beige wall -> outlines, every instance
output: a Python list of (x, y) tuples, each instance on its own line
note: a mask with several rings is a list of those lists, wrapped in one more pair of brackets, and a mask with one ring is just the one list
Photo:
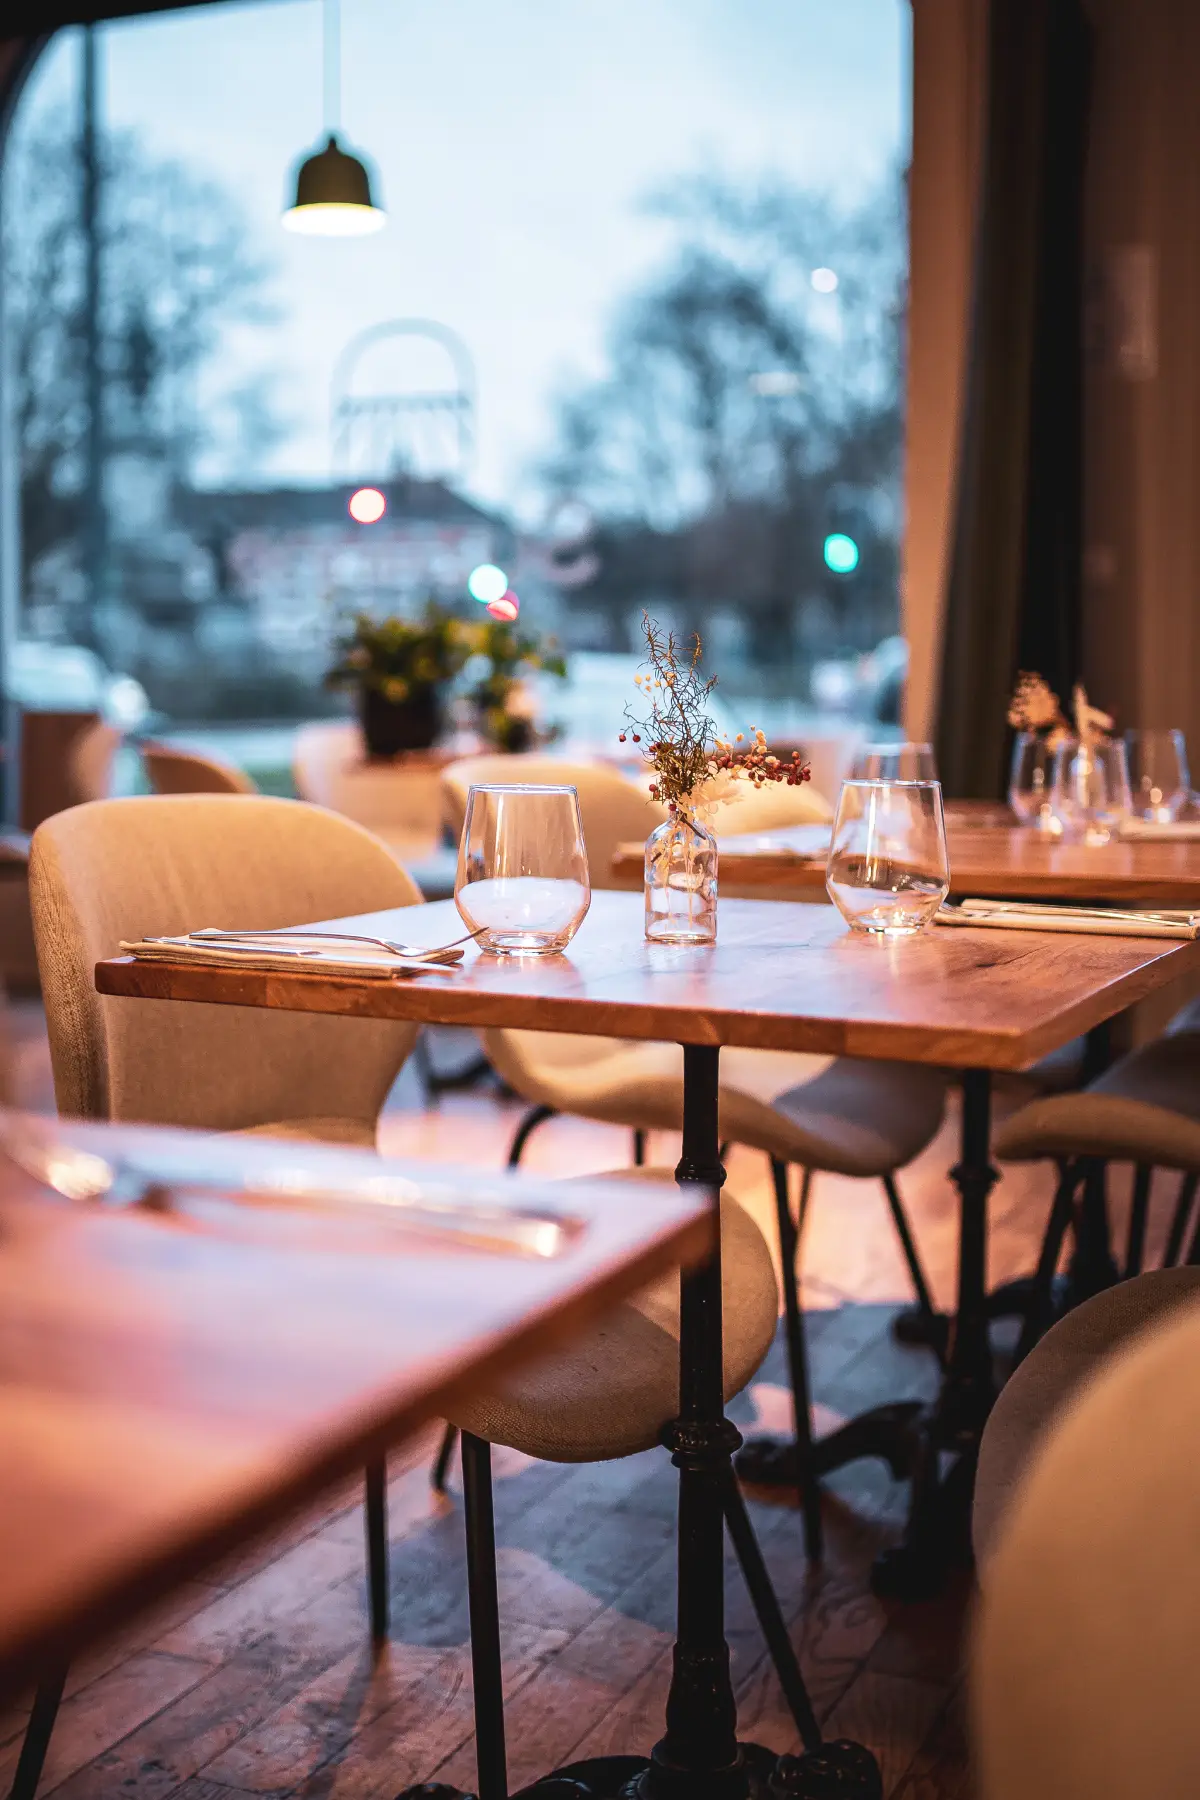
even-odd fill
[(971, 277), (974, 211), (981, 132), (986, 30), (986, 0), (913, 0), (913, 142), (910, 178), (910, 284), (907, 370), (906, 525), (902, 556), (901, 617), (911, 656), (904, 722), (911, 737), (922, 740), (932, 735), (943, 601), (948, 560)]

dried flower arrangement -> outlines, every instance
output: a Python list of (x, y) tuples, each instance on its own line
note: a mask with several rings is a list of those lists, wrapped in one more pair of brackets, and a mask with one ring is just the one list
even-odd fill
[(644, 614), (643, 627), (647, 649), (645, 670), (634, 677), (646, 708), (640, 713), (626, 706), (627, 731), (621, 731), (619, 741), (637, 743), (655, 775), (649, 795), (667, 806), (669, 813), (691, 823), (706, 821), (719, 805), (734, 798), (734, 784), (745, 779), (757, 787), (781, 782), (792, 787), (810, 779), (811, 772), (796, 750), (788, 762), (771, 754), (763, 732), (753, 729), (753, 741), (742, 751), (734, 746), (745, 741), (740, 732), (733, 745), (719, 738), (706, 706), (717, 677), (705, 677), (701, 669), (702, 645), (698, 633), (692, 636), (690, 650), (682, 650), (675, 637)]
[[(1020, 671), (1008, 711), (1008, 723), (1016, 729), (1044, 737), (1050, 749), (1055, 749), (1072, 734), (1072, 726), (1062, 711), (1058, 697), (1039, 673)], [(1074, 734), (1085, 748), (1105, 741), (1114, 724), (1112, 716), (1090, 705), (1083, 685), (1075, 684), (1072, 697)]]
[(1020, 671), (1008, 710), (1007, 721), (1014, 729), (1045, 737), (1051, 749), (1071, 733), (1070, 726), (1061, 709), (1058, 697), (1050, 688), (1042, 676), (1034, 672)]

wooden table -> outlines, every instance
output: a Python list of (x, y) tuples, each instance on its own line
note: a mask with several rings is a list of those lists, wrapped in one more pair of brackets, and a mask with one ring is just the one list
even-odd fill
[[(997, 1176), (989, 1161), (991, 1071), (1021, 1069), (1185, 971), (1200, 967), (1200, 942), (936, 929), (906, 941), (851, 935), (833, 908), (723, 901), (717, 945), (675, 949), (644, 942), (641, 896), (597, 891), (583, 927), (564, 955), (541, 958), (496, 958), (473, 951), (454, 977), (380, 980), (136, 963), (119, 957), (97, 965), (98, 989), (116, 995), (678, 1041), (684, 1048), (683, 1152), (677, 1175), (708, 1187), (714, 1206), (723, 1178), (717, 1131), (718, 1052), (723, 1044), (911, 1060), (963, 1070), (963, 1146), (953, 1174), (961, 1205), (958, 1311), (941, 1396), (923, 1424), (916, 1495), (904, 1544), (892, 1557), (890, 1580), (901, 1591), (915, 1591), (942, 1560), (945, 1531), (937, 1503), (939, 1454), (954, 1449), (968, 1467), (994, 1396), (984, 1283), (987, 1197)], [(681, 1416), (663, 1437), (680, 1471), (680, 1618), (665, 1735), (653, 1752), (644, 1790), (650, 1800), (689, 1800), (694, 1794), (745, 1794), (722, 1613), (723, 1501), (739, 1436), (723, 1417), (719, 1250), (684, 1283), (681, 1329)], [(337, 928), (432, 944), (457, 935), (458, 914), (446, 903), (335, 922)], [(869, 1795), (874, 1790), (857, 1748), (815, 1747), (806, 1732), (805, 1743), (824, 1762), (846, 1757), (839, 1793)]]
[[(1000, 809), (969, 811), (964, 802), (946, 809), (952, 895), (1037, 900), (1077, 900), (1133, 906), (1200, 906), (1200, 842), (1117, 841), (1101, 846), (1067, 843), (1030, 828), (1002, 822)], [(818, 899), (824, 896), (827, 840), (821, 838), (822, 828), (800, 827), (768, 834), (722, 837), (719, 846), (719, 877), (723, 884), (762, 892), (764, 898)], [(644, 846), (622, 845), (614, 858), (614, 874), (639, 874), (644, 858)]]
[(697, 1197), (595, 1182), (565, 1184), (391, 1163), (361, 1152), (142, 1129), (74, 1125), (62, 1130), (71, 1141), (150, 1163), (164, 1151), (203, 1172), (250, 1181), (286, 1161), (332, 1182), (388, 1171), (478, 1199), (482, 1186), (586, 1221), (586, 1232), (559, 1257), (538, 1259), (454, 1247), (341, 1211), (262, 1211), (233, 1201), (213, 1219), (61, 1200), (4, 1161), (0, 1190), (0, 1700), (65, 1660), (433, 1418), (474, 1380), (556, 1343), (656, 1274), (702, 1255), (713, 1239), (710, 1213)]

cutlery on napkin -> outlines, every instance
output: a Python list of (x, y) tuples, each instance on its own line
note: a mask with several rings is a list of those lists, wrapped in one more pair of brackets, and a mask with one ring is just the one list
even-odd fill
[(935, 924), (1125, 936), (1142, 936), (1190, 939), (1200, 936), (1200, 914), (1172, 909), (1137, 911), (1015, 901), (993, 901), (969, 898), (956, 905), (943, 905), (935, 915)]
[(111, 1158), (70, 1142), (46, 1120), (0, 1108), (0, 1149), (30, 1177), (69, 1200), (192, 1216), (230, 1207), (366, 1219), (402, 1233), (444, 1239), (462, 1248), (545, 1259), (561, 1255), (588, 1229), (583, 1217), (511, 1199), (499, 1181), (476, 1183), (472, 1201), (461, 1200), (451, 1185), (435, 1178), (416, 1180), (387, 1165), (357, 1178), (300, 1167), (295, 1157), (272, 1168), (205, 1167), (203, 1144), (190, 1151), (163, 1145)]
[(240, 967), (266, 972), (303, 969), (381, 978), (430, 974), (451, 976), (462, 966), (459, 962), (437, 961), (416, 954), (406, 958), (392, 951), (352, 948), (342, 940), (297, 934), (295, 944), (272, 934), (256, 940), (251, 933), (235, 942), (184, 934), (176, 936), (153, 936), (119, 943), (120, 952), (144, 961), (165, 961), (181, 965)]

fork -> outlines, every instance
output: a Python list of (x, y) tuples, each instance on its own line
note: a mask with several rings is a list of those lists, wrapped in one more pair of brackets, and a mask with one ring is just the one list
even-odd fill
[(238, 942), (253, 942), (269, 938), (305, 938), (315, 942), (328, 941), (364, 944), (385, 950), (407, 961), (444, 962), (457, 962), (462, 960), (465, 951), (458, 947), (476, 939), (487, 927), (482, 927), (439, 947), (421, 947), (363, 934), (350, 934), (323, 930), (310, 932), (297, 929), (268, 929), (260, 931), (228, 931), (215, 928), (204, 928), (187, 934), (190, 941)]

